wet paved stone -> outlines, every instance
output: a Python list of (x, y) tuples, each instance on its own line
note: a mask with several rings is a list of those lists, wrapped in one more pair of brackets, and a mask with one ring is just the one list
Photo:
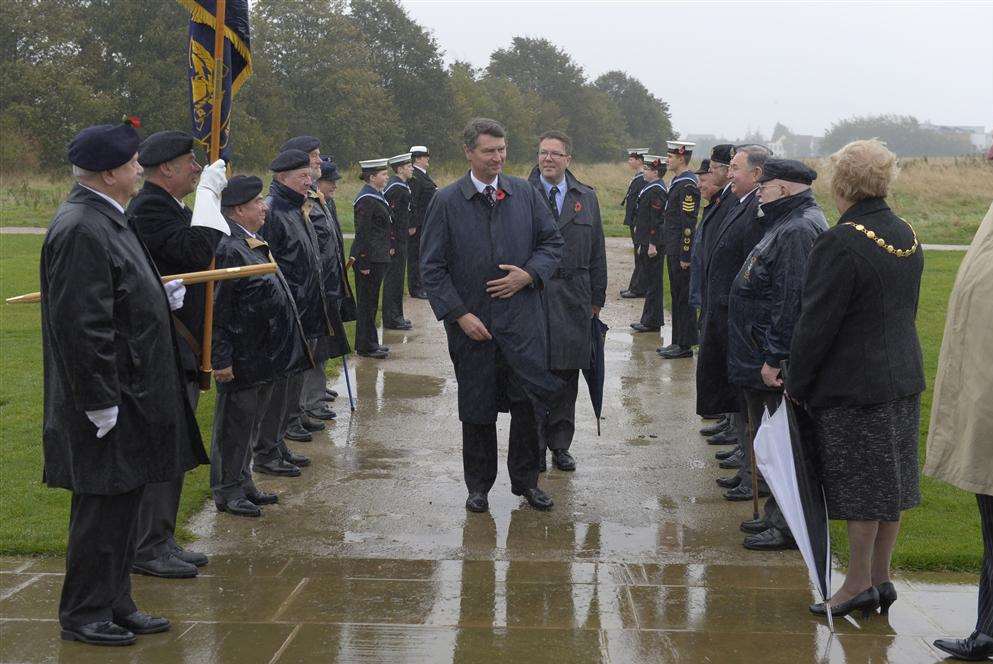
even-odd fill
[[(142, 608), (174, 620), (170, 633), (140, 637), (135, 648), (101, 649), (59, 641), (56, 618), (64, 561), (57, 558), (0, 557), (0, 662), (431, 662), (758, 662), (917, 663), (942, 659), (929, 644), (934, 637), (970, 634), (975, 616), (975, 576), (932, 574), (897, 578), (899, 597), (888, 618), (837, 621), (835, 634), (806, 610), (813, 597), (797, 552), (759, 553), (742, 550), (738, 523), (749, 516), (750, 504), (725, 503), (715, 483), (714, 448), (703, 444), (694, 410), (693, 360), (666, 362), (656, 357), (657, 335), (632, 335), (627, 324), (639, 317), (642, 300), (620, 300), (616, 295), (632, 264), (624, 242), (610, 243), (611, 285), (603, 318), (612, 328), (607, 341), (608, 382), (602, 434), (598, 439), (587, 396), (581, 393), (575, 453), (579, 466), (575, 474), (551, 470), (540, 481), (557, 503), (552, 513), (537, 513), (511, 494), (504, 468), (490, 496), (491, 514), (465, 513), (455, 385), (442, 332), (424, 301), (405, 302), (416, 329), (408, 333), (386, 332), (384, 343), (394, 348), (389, 361), (352, 359), (359, 409), (349, 417), (344, 396), (335, 405), (342, 419), (297, 448), (314, 461), (299, 479), (259, 478), (260, 487), (280, 494), (280, 504), (264, 508), (262, 519), (238, 519), (206, 508), (191, 524), (211, 562), (196, 579), (173, 581), (133, 576), (135, 598)], [(501, 459), (505, 459), (508, 422), (500, 421)]]

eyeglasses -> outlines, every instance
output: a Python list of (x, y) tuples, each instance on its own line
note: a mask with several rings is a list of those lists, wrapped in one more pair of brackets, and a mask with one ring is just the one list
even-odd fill
[(544, 150), (540, 150), (538, 153), (539, 158), (546, 158), (561, 159), (566, 157), (570, 155), (560, 152), (556, 151)]

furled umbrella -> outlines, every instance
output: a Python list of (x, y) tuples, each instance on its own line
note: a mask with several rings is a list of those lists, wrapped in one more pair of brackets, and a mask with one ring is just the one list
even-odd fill
[(591, 352), (590, 367), (582, 371), (588, 386), (590, 397), (597, 420), (597, 433), (599, 437), (601, 431), (600, 422), (602, 411), (605, 373), (604, 347), (606, 334), (609, 328), (598, 316), (591, 317)]

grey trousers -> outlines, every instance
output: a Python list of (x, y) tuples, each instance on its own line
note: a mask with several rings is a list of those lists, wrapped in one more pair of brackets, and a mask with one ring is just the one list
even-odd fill
[(211, 454), (211, 489), (215, 504), (224, 505), (236, 498), (244, 498), (259, 493), (252, 479), (251, 466), (252, 452), (259, 439), (263, 417), (271, 400), (274, 383), (265, 384), (231, 392), (218, 392), (216, 403)]
[[(177, 546), (174, 536), (178, 511), (185, 476), (181, 474), (171, 480), (147, 484), (141, 497), (136, 528), (135, 553), (135, 561), (142, 562), (157, 559), (171, 553)], [(200, 395), (199, 385), (195, 380), (186, 384), (187, 396), (195, 413)]]
[(263, 415), (258, 439), (253, 449), (254, 463), (267, 463), (283, 456), (285, 445), (283, 439), (295, 410), (299, 408), (300, 394), (303, 382), (303, 373), (298, 373), (273, 383), (273, 389), (268, 407)]
[(575, 412), (580, 370), (553, 370), (553, 373), (565, 382), (563, 389), (554, 396), (544, 417), (540, 418), (539, 433), (539, 450), (542, 455), (546, 454), (546, 449), (557, 450), (568, 450), (574, 437), (575, 429)]
[[(782, 392), (776, 392), (742, 388), (745, 410), (742, 414), (742, 418), (747, 418), (739, 432), (739, 440), (742, 446), (743, 454), (742, 466), (738, 473), (741, 478), (741, 482), (750, 486), (752, 481), (751, 468), (751, 457), (754, 438), (760, 425), (764, 411), (767, 407), (771, 415), (776, 412), (782, 398)], [(767, 525), (777, 529), (786, 534), (791, 534), (786, 521), (773, 496), (769, 496), (763, 508), (763, 518)]]
[(316, 366), (303, 372), (302, 377), (303, 375), (300, 399), (300, 407), (304, 412), (318, 410), (323, 404), (323, 398), (326, 394), (327, 386), (327, 379), (325, 371), (326, 362), (323, 362)]

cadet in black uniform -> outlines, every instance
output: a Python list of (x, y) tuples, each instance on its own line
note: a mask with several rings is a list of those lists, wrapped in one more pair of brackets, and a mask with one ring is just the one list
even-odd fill
[(403, 289), (406, 272), (406, 251), (407, 243), (403, 239), (409, 237), (408, 231), (411, 215), (411, 190), (408, 184), (413, 171), (411, 152), (391, 157), (388, 162), (393, 172), (383, 193), (391, 208), (394, 232), (397, 239), (396, 246), (396, 253), (392, 258), (383, 281), (383, 325), (385, 329), (404, 330), (412, 329), (412, 323), (404, 317), (403, 306)]
[(625, 212), (623, 224), (629, 227), (634, 248), (634, 266), (628, 287), (620, 292), (621, 298), (637, 298), (644, 297), (643, 276), (643, 256), (637, 250), (637, 243), (635, 239), (635, 218), (638, 195), (646, 184), (643, 177), (644, 165), (644, 156), (649, 152), (648, 148), (628, 148), (627, 153), (627, 164), (635, 173), (630, 182), (625, 196), (620, 203)]
[(354, 201), (355, 238), (352, 245), (350, 255), (354, 260), (357, 308), (355, 347), (357, 355), (379, 359), (388, 357), (389, 348), (378, 343), (376, 317), (383, 278), (392, 258), (396, 253), (396, 236), (393, 228), (389, 204), (382, 193), (389, 179), (388, 159), (361, 161), (361, 178), (365, 183)]
[(419, 263), (421, 234), (428, 206), (438, 187), (427, 172), (431, 155), (427, 147), (419, 145), (410, 147), (413, 167), (412, 175), (408, 183), (411, 190), (411, 218), (406, 239), (398, 238), (399, 242), (406, 242), (408, 251), (407, 258), (408, 287), (411, 297), (419, 299), (429, 299), (422, 285)]
[(697, 331), (696, 314), (689, 302), (690, 275), (692, 244), (700, 202), (700, 193), (697, 176), (688, 167), (694, 143), (675, 141), (667, 141), (667, 165), (674, 175), (669, 185), (663, 233), (670, 288), (673, 332), (671, 345), (660, 350), (659, 355), (666, 359), (693, 357), (692, 346), (697, 344)]
[(667, 192), (661, 179), (666, 167), (661, 158), (654, 155), (644, 155), (645, 169), (643, 173), (645, 185), (638, 194), (634, 236), (637, 253), (643, 256), (644, 268), (645, 303), (640, 321), (630, 325), (637, 332), (659, 331), (663, 323), (663, 253), (665, 249), (663, 245), (663, 216), (666, 202)]

